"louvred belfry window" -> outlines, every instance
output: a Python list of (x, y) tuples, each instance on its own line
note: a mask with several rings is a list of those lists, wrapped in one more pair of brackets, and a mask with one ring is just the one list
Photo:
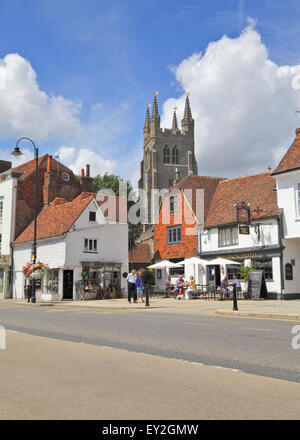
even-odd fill
[(169, 147), (167, 145), (164, 147), (163, 154), (163, 159), (164, 163), (168, 164), (169, 162), (170, 164), (170, 160)]
[(177, 164), (179, 163), (179, 159), (178, 150), (176, 146), (174, 146), (172, 152), (172, 162), (173, 164)]

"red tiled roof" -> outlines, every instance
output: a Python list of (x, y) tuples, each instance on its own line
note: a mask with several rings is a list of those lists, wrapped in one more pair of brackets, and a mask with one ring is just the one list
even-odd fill
[[(276, 180), (272, 177), (270, 172), (263, 173), (230, 179), (227, 179), (220, 182), (214, 195), (211, 204), (205, 226), (209, 227), (233, 223), (236, 223), (236, 211), (234, 204), (241, 201), (251, 204), (252, 218), (257, 218), (272, 217), (280, 214), (277, 204), (277, 195), (275, 190)], [(253, 213), (254, 209), (258, 207), (262, 210), (258, 213)]]
[(129, 262), (132, 263), (148, 263), (150, 264), (152, 259), (151, 250), (149, 244), (145, 243), (141, 243), (134, 246), (134, 247), (129, 253)]
[[(80, 193), (72, 202), (67, 202), (62, 198), (57, 197), (53, 202), (53, 203), (43, 209), (37, 217), (37, 239), (60, 236), (67, 232), (78, 218), (91, 201), (95, 197), (95, 193)], [(33, 240), (34, 226), (33, 221), (17, 238), (14, 243), (16, 244)]]
[[(12, 171), (20, 172), (22, 173), (20, 177), (23, 179), (25, 179), (31, 175), (35, 170), (35, 161), (34, 159), (30, 161), (29, 161), (18, 166), (13, 168)], [(65, 171), (69, 173), (73, 173), (71, 170), (60, 162), (55, 159), (51, 156), (51, 171), (54, 172), (59, 170), (60, 172)], [(39, 168), (43, 167), (46, 168), (47, 166), (47, 160), (50, 154), (46, 154), (38, 158), (38, 166)]]
[[(192, 190), (192, 209), (195, 214), (196, 212), (196, 204), (197, 202), (196, 189), (204, 189), (204, 219), (206, 219), (208, 214), (212, 199), (218, 185), (218, 184), (225, 179), (220, 177), (199, 176), (193, 175), (189, 175), (169, 189), (170, 192), (175, 189), (186, 190)], [(190, 201), (188, 196), (188, 201)]]
[(114, 222), (127, 222), (127, 206), (125, 198), (117, 196), (107, 196), (99, 194), (97, 197), (97, 202), (101, 209), (106, 220)]
[(300, 167), (300, 128), (296, 128), (296, 137), (288, 150), (277, 167), (273, 172), (272, 174), (277, 174), (281, 173), (295, 169), (299, 169)]

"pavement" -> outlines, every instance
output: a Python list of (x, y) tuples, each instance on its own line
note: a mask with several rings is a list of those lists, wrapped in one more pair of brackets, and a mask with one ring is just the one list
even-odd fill
[(150, 298), (150, 307), (145, 307), (145, 303), (134, 304), (134, 303), (129, 304), (126, 298), (120, 299), (100, 300), (78, 301), (42, 302), (38, 302), (35, 304), (28, 303), (27, 300), (16, 300), (10, 299), (0, 300), (0, 304), (19, 305), (33, 307), (52, 307), (73, 309), (108, 310), (130, 310), (136, 312), (140, 310), (152, 310), (170, 313), (192, 315), (196, 316), (203, 315), (221, 315), (225, 316), (254, 318), (273, 319), (293, 321), (300, 321), (300, 300), (262, 300), (258, 301), (248, 300), (238, 300), (238, 311), (232, 311), (232, 301), (196, 300), (187, 301), (183, 300), (178, 301), (171, 298)]
[(233, 369), (202, 365), (198, 362), (192, 362), (110, 348), (7, 331), (7, 350), (0, 350), (1, 371), (0, 380), (1, 397), (0, 402), (0, 419), (23, 420), (39, 419), (56, 420), (63, 419), (130, 420), (169, 419), (173, 420), (234, 419), (300, 419), (300, 384), (283, 380), (249, 374)]

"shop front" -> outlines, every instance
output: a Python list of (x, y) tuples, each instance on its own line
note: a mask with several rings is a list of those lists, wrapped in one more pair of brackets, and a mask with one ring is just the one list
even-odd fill
[(1, 255), (0, 258), (0, 298), (2, 299), (9, 298), (10, 296), (10, 284), (11, 280), (10, 279), (11, 275), (10, 260), (10, 256), (8, 255)]
[(199, 255), (200, 258), (210, 260), (217, 258), (223, 258), (232, 261), (232, 264), (221, 265), (220, 269), (215, 266), (208, 266), (207, 275), (207, 284), (213, 284), (218, 286), (220, 281), (226, 274), (231, 281), (234, 275), (238, 278), (241, 279), (240, 270), (241, 265), (248, 266), (255, 265), (256, 270), (263, 270), (268, 290), (268, 298), (281, 299), (282, 287), (282, 246), (267, 246), (263, 248), (259, 247), (250, 249), (239, 249), (234, 251), (230, 250), (208, 252)]
[(120, 263), (85, 262), (82, 262), (82, 279), (80, 287), (85, 299), (101, 299), (120, 298), (122, 297), (121, 282), (121, 270), (122, 264)]

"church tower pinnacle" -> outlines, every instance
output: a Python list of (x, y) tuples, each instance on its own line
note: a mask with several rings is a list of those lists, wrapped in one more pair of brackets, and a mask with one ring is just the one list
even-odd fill
[(147, 106), (146, 114), (145, 118), (145, 122), (143, 131), (144, 135), (144, 139), (148, 137), (150, 133), (150, 117), (149, 106)]
[(151, 122), (151, 136), (155, 136), (159, 130), (160, 128), (160, 116), (158, 110), (158, 106), (156, 96), (158, 93), (157, 91), (154, 95), (153, 105), (152, 109)]
[(179, 131), (177, 120), (176, 109), (177, 109), (175, 106), (173, 114), (172, 128), (172, 132), (177, 133), (175, 132)]
[(194, 119), (193, 121), (189, 100), (188, 93), (186, 97), (184, 115), (182, 121), (181, 120), (182, 133), (186, 133), (187, 135), (194, 136)]

